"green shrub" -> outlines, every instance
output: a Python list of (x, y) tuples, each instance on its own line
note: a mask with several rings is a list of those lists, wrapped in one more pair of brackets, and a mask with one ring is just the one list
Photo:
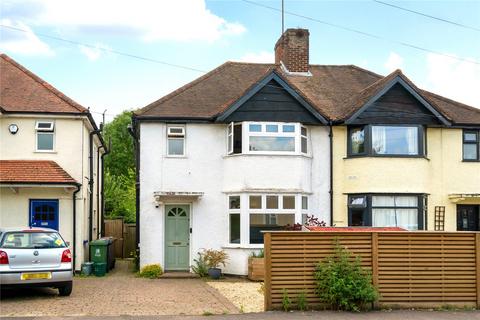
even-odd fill
[(358, 311), (370, 308), (371, 304), (377, 300), (379, 295), (377, 289), (372, 285), (370, 273), (362, 267), (360, 257), (353, 258), (350, 252), (335, 241), (335, 254), (326, 258), (317, 264), (315, 270), (314, 277), (316, 281), (316, 292), (321, 300), (332, 308), (337, 310)]
[(286, 289), (283, 289), (282, 302), (282, 307), (285, 312), (289, 311), (290, 309), (291, 304), (292, 304), (287, 291)]
[(307, 310), (308, 306), (308, 301), (307, 303), (306, 295), (305, 291), (303, 291), (299, 293), (297, 297), (297, 304), (298, 310), (303, 311)]
[(160, 264), (149, 264), (151, 265), (146, 265), (140, 270), (139, 275), (141, 277), (152, 279), (154, 279), (161, 278), (159, 277), (163, 274), (163, 270)]
[(196, 265), (192, 266), (192, 271), (201, 277), (205, 277), (208, 276), (208, 271), (209, 267), (206, 261), (205, 260), (203, 253), (199, 252), (198, 254), (198, 258), (196, 259), (194, 259), (195, 264)]

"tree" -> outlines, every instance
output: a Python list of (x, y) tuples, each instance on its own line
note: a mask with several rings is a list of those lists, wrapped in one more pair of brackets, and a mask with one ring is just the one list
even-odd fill
[(124, 112), (116, 116), (113, 121), (105, 125), (104, 130), (104, 136), (106, 141), (111, 140), (111, 153), (105, 157), (105, 168), (113, 176), (128, 176), (128, 170), (135, 170), (135, 160), (133, 140), (128, 131), (127, 127), (131, 122), (132, 111), (124, 111)]
[(133, 140), (128, 131), (127, 127), (131, 122), (131, 111), (126, 111), (116, 116), (113, 121), (105, 125), (103, 134), (106, 141), (111, 140), (111, 148), (110, 153), (104, 158), (105, 162), (105, 171), (104, 182), (105, 188), (104, 192), (105, 200), (105, 215), (110, 218), (117, 217), (124, 217), (126, 222), (130, 223), (135, 222), (135, 157), (133, 144)]

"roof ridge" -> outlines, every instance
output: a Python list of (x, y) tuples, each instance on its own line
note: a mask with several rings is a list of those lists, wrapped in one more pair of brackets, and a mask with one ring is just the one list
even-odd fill
[(141, 115), (155, 107), (160, 103), (165, 102), (178, 95), (190, 88), (196, 85), (202, 81), (210, 77), (227, 66), (228, 65), (233, 63), (229, 61), (227, 61), (222, 64), (216, 68), (199, 77), (175, 90), (164, 96), (152, 102), (146, 106), (134, 112), (135, 115)]
[[(349, 66), (360, 71), (367, 73), (380, 78), (384, 78), (385, 76), (379, 74), (372, 71), (358, 66), (353, 64), (350, 64)], [(398, 68), (397, 70), (399, 70)]]
[(4, 53), (3, 52), (0, 56), (2, 58), (7, 62), (21, 71), (31, 78), (36, 82), (48, 90), (62, 100), (82, 113), (89, 113), (89, 110), (73, 100), (62, 93), (52, 85), (46, 81), (45, 81), (35, 74), (26, 68)]

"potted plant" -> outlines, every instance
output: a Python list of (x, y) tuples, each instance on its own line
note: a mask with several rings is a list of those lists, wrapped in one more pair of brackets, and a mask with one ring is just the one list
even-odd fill
[(208, 266), (209, 267), (208, 272), (209, 276), (213, 279), (219, 279), (222, 273), (219, 265), (223, 265), (225, 268), (226, 261), (228, 260), (228, 256), (226, 252), (222, 250), (207, 249), (202, 252), (204, 260)]
[(263, 281), (264, 279), (265, 268), (264, 265), (264, 253), (263, 249), (258, 252), (259, 253), (253, 252), (250, 256), (248, 262), (248, 278), (253, 281)]

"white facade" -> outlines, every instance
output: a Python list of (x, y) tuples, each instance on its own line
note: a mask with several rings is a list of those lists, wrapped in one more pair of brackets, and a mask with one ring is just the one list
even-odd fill
[[(189, 123), (185, 124), (185, 155), (167, 156), (167, 124), (159, 122), (139, 122), (140, 150), (140, 265), (155, 263), (165, 264), (165, 205), (174, 204), (190, 204), (190, 222), (189, 261), (192, 266), (198, 252), (203, 248), (225, 249), (230, 257), (224, 272), (230, 274), (247, 275), (247, 259), (252, 251), (258, 251), (263, 245), (250, 242), (250, 213), (274, 213), (278, 211), (265, 209), (249, 210), (249, 195), (262, 195), (264, 200), (267, 195), (283, 197), (295, 196), (296, 208), (282, 211), (292, 214), (296, 223), (302, 223), (302, 212), (317, 216), (328, 224), (330, 211), (329, 180), (329, 147), (328, 128), (324, 126), (308, 126), (308, 151), (305, 155), (299, 152), (291, 154), (258, 153), (254, 154), (228, 154), (229, 145), (227, 136), (228, 124), (211, 124)], [(240, 215), (240, 243), (230, 243), (229, 214), (234, 211)], [(240, 210), (229, 210), (229, 196), (240, 196)], [(302, 197), (308, 197), (308, 210), (302, 210)], [(164, 194), (156, 200), (154, 193)], [(243, 142), (243, 150), (248, 147)], [(194, 196), (186, 194), (181, 193), (194, 193)]]
[[(93, 194), (88, 191), (89, 161), (89, 134), (93, 129), (86, 116), (64, 116), (58, 115), (52, 116), (29, 114), (0, 114), (0, 160), (53, 160), (81, 185), (80, 190), (76, 195), (76, 248), (75, 269), (79, 270), (82, 262), (88, 257), (89, 217), (89, 198), (93, 197), (93, 208), (92, 231), (94, 240), (100, 232), (99, 215), (102, 194), (96, 195), (101, 182), (101, 171), (97, 177), (98, 158), (104, 152), (102, 148), (98, 156), (99, 139), (95, 135), (93, 151), (94, 185)], [(76, 187), (65, 185), (25, 185), (1, 184), (0, 189), (0, 227), (29, 227), (29, 204), (31, 199), (58, 200), (59, 206), (59, 230), (66, 241), (73, 245), (73, 193)], [(38, 121), (52, 121), (54, 125), (54, 146), (53, 151), (38, 151), (36, 147), (36, 133), (35, 126)], [(16, 124), (19, 131), (15, 134), (11, 134), (8, 127), (12, 124)]]

